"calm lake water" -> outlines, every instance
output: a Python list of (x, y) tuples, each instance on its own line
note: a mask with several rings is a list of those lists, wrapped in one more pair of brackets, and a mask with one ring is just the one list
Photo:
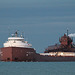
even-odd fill
[(75, 75), (75, 62), (0, 62), (0, 75)]

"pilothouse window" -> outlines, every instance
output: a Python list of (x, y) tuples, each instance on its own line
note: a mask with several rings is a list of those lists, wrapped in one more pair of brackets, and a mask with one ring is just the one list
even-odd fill
[(24, 39), (10, 39), (7, 41), (20, 41), (24, 42)]
[(15, 41), (13, 39), (9, 39), (8, 41)]

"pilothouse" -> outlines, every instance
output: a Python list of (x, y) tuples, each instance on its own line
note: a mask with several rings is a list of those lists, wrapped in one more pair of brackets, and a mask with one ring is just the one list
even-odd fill
[(32, 44), (29, 44), (28, 41), (24, 41), (24, 39), (21, 34), (21, 36), (18, 36), (18, 34), (16, 30), (15, 34), (13, 34), (11, 38), (10, 36), (8, 39), (9, 40), (4, 43), (4, 47), (18, 47), (31, 48), (32, 46)]

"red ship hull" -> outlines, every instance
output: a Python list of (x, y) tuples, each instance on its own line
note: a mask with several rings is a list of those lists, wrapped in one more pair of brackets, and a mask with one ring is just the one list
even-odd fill
[(63, 61), (75, 61), (75, 57), (73, 56), (44, 56), (36, 53), (34, 49), (32, 48), (27, 48), (13, 47), (7, 47), (5, 48), (1, 48), (0, 60), (3, 61), (14, 61), (18, 62), (22, 61), (29, 62), (33, 61), (34, 62), (50, 62)]
[[(1, 52), (0, 59), (2, 61), (32, 61), (34, 59), (33, 55), (36, 53), (34, 49), (32, 48), (27, 48), (13, 47), (4, 47), (6, 48), (1, 48)], [(33, 56), (31, 56), (31, 55), (32, 55)]]

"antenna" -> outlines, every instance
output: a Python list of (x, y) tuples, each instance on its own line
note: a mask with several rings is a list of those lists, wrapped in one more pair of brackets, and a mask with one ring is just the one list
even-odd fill
[(16, 30), (15, 35), (15, 37), (18, 37), (18, 31), (20, 30)]
[(16, 38), (18, 35), (18, 33), (16, 29), (15, 36)]
[(67, 35), (68, 37), (68, 33), (69, 31), (67, 27), (67, 29)]
[(22, 32), (22, 35), (24, 39), (24, 32)]

